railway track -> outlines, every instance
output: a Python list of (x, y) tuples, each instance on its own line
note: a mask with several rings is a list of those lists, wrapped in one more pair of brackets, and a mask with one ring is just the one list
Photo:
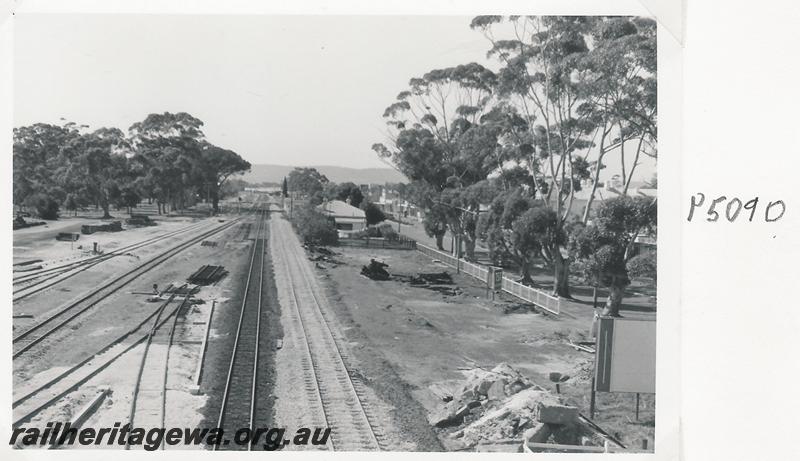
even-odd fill
[(307, 355), (300, 364), (307, 377), (306, 384), (307, 393), (316, 390), (316, 396), (322, 408), (326, 425), (331, 428), (331, 448), (340, 451), (371, 451), (382, 450), (385, 445), (385, 436), (373, 421), (376, 419), (366, 403), (364, 383), (352, 373), (347, 364), (348, 358), (340, 346), (342, 339), (338, 339), (329, 324), (323, 306), (325, 297), (316, 293), (313, 283), (314, 275), (305, 262), (305, 256), (293, 232), (285, 221), (275, 219), (274, 224), (284, 229), (270, 232), (272, 245), (279, 249), (282, 265), (278, 270), (285, 271), (290, 282), (291, 304), (299, 324)]
[[(167, 317), (160, 323), (164, 308), (160, 310), (152, 327), (147, 335), (135, 383), (128, 421), (131, 427), (165, 427), (167, 382), (168, 377), (169, 357), (178, 319), (190, 298), (188, 293), (183, 299), (177, 309), (170, 313), (172, 321)], [(125, 449), (130, 449), (130, 444), (126, 443)], [(150, 347), (155, 343), (157, 347)], [(163, 442), (160, 448), (164, 448)]]
[[(126, 332), (113, 340), (99, 350), (55, 376), (46, 382), (32, 389), (24, 391), (23, 395), (16, 397), (12, 403), (15, 413), (14, 427), (19, 427), (72, 392), (76, 390), (108, 367), (122, 356), (143, 342), (147, 341), (153, 329), (158, 329), (183, 307), (183, 303), (171, 310), (167, 309), (173, 302), (176, 295), (171, 295), (168, 299), (141, 321)], [(149, 329), (145, 329), (150, 322), (154, 323)]]
[(184, 250), (211, 236), (228, 229), (240, 221), (236, 219), (196, 236), (169, 249), (155, 257), (115, 278), (78, 299), (56, 309), (54, 313), (16, 336), (12, 340), (14, 351), (12, 357), (17, 358), (55, 333), (105, 299), (130, 283)]
[(111, 252), (74, 262), (15, 277), (12, 285), (25, 285), (14, 289), (13, 294), (13, 302), (19, 301), (60, 283), (80, 273), (106, 261), (134, 250), (158, 243), (172, 237), (202, 228), (207, 223), (199, 223), (190, 226), (120, 248)]
[[(246, 282), (242, 298), (240, 313), (219, 414), (217, 427), (221, 428), (227, 433), (233, 434), (237, 429), (248, 428), (252, 431), (256, 424), (258, 416), (259, 349), (261, 337), (262, 303), (264, 265), (266, 245), (264, 236), (265, 230), (266, 212), (262, 212), (258, 218)], [(230, 444), (224, 448), (253, 450), (252, 444), (246, 446)], [(221, 446), (215, 445), (212, 449), (217, 450)]]

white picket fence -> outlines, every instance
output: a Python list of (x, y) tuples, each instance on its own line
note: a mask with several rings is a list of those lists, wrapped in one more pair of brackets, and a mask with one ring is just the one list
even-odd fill
[(560, 314), (560, 305), (561, 299), (557, 297), (548, 294), (540, 290), (522, 284), (503, 276), (502, 285), (502, 290), (526, 301), (534, 304), (552, 313), (556, 314)]
[[(552, 313), (556, 314), (560, 314), (560, 298), (548, 294), (540, 290), (523, 285), (504, 276), (502, 280), (502, 290), (525, 301), (533, 304)], [(486, 266), (469, 262), (455, 257), (447, 253), (435, 249), (419, 243), (417, 243), (416, 249), (426, 255), (473, 277), (488, 285), (490, 269)]]

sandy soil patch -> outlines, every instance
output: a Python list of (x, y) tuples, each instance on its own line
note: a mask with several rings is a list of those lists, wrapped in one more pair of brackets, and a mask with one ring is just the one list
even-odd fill
[[(343, 316), (349, 316), (363, 338), (362, 347), (382, 356), (408, 386), (415, 400), (430, 414), (438, 410), (444, 402), (433, 389), (457, 386), (464, 378), (464, 372), (478, 367), (490, 369), (501, 362), (507, 362), (535, 382), (554, 392), (556, 386), (549, 381), (549, 373), (556, 372), (571, 376), (560, 388), (567, 400), (588, 415), (590, 382), (593, 356), (575, 350), (566, 344), (566, 339), (579, 340), (588, 336), (592, 314), (591, 308), (578, 306), (570, 310), (570, 316), (555, 317), (520, 308), (517, 301), (504, 295), (491, 299), (477, 282), (413, 251), (337, 248), (339, 265), (321, 264), (330, 294)], [(617, 432), (624, 441), (632, 445), (640, 444), (642, 438), (648, 438), (652, 449), (654, 430), (653, 396), (643, 396), (639, 422), (634, 421), (633, 394), (601, 394), (598, 398), (596, 421), (608, 431)], [(399, 280), (422, 272), (437, 272), (448, 271), (460, 290), (454, 295), (414, 286)], [(374, 258), (386, 262), (390, 273), (401, 276), (388, 281), (374, 281), (360, 275), (361, 267)]]

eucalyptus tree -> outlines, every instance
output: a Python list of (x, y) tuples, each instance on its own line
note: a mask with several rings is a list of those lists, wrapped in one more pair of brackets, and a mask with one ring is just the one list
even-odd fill
[[(474, 259), (477, 217), (480, 207), (479, 195), (471, 187), (486, 179), (489, 174), (501, 166), (496, 162), (494, 133), (481, 123), (482, 117), (495, 105), (494, 90), (498, 78), (494, 73), (480, 64), (472, 63), (453, 67), (432, 70), (421, 77), (411, 79), (407, 90), (402, 91), (384, 113), (389, 131), (390, 146), (376, 144), (372, 147), (379, 155), (389, 160), (409, 179), (424, 183), (429, 187), (422, 189), (431, 195), (425, 201), (427, 213), (433, 212), (436, 204), (435, 215), (446, 220), (451, 232), (465, 241), (467, 259)], [(439, 224), (435, 223), (431, 230), (437, 229)]]
[[(625, 290), (630, 283), (630, 270), (639, 275), (655, 275), (654, 273), (646, 274), (643, 260), (628, 266), (635, 256), (634, 245), (638, 236), (655, 232), (657, 221), (657, 204), (654, 198), (620, 196), (603, 202), (598, 206), (597, 215), (589, 225), (580, 224), (570, 236), (569, 247), (584, 278), (595, 286), (602, 286), (610, 290), (602, 315), (618, 316)], [(650, 259), (654, 267), (655, 261)]]
[(58, 173), (63, 173), (65, 169), (62, 147), (80, 135), (80, 127), (70, 122), (62, 126), (40, 123), (14, 128), (13, 133), (13, 151), (12, 158), (13, 180), (13, 204), (20, 206), (34, 206), (49, 216), (41, 216), (49, 219), (57, 217), (58, 206), (67, 198), (68, 192), (58, 180)]
[(306, 196), (312, 204), (317, 204), (322, 203), (324, 189), (330, 182), (327, 177), (314, 168), (310, 167), (297, 167), (290, 172), (287, 179), (287, 186), (289, 191)]
[[(131, 179), (128, 173), (128, 160), (126, 156), (129, 146), (123, 132), (116, 128), (101, 128), (91, 132), (84, 133), (72, 138), (62, 146), (61, 151), (65, 168), (64, 174), (60, 176), (63, 186), (72, 190), (80, 190), (81, 192), (71, 197), (73, 201), (87, 201), (100, 207), (103, 211), (103, 218), (110, 218), (110, 206), (119, 201), (123, 187), (130, 183)], [(76, 198), (83, 195), (83, 199)]]
[(201, 194), (205, 193), (207, 198), (211, 201), (214, 213), (219, 212), (219, 201), (222, 197), (222, 192), (227, 181), (233, 176), (250, 170), (251, 164), (234, 151), (219, 147), (203, 141), (199, 153), (192, 165), (192, 172), (194, 184)]
[[(582, 108), (597, 123), (600, 138), (593, 170), (592, 190), (583, 214), (583, 223), (588, 221), (605, 155), (612, 151), (618, 151), (622, 183), (622, 194), (626, 196), (642, 154), (657, 157), (657, 138), (656, 25), (653, 20), (646, 18), (614, 17), (597, 17), (591, 30), (592, 49), (585, 61), (587, 90), (597, 96)], [(634, 145), (632, 164), (629, 169), (625, 148), (630, 144)]]
[[(482, 31), (492, 45), (488, 55), (499, 60), (502, 67), (498, 73), (498, 94), (516, 108), (516, 112), (523, 120), (526, 131), (517, 135), (525, 148), (519, 150), (518, 164), (526, 166), (540, 191), (542, 203), (551, 209), (557, 217), (556, 233), (563, 233), (571, 212), (575, 193), (580, 187), (581, 180), (588, 176), (588, 163), (579, 153), (593, 145), (592, 136), (597, 130), (596, 122), (585, 108), (595, 97), (584, 83), (587, 72), (585, 62), (591, 50), (587, 38), (592, 25), (592, 18), (580, 17), (514, 16), (506, 18), (495, 16), (479, 16), (472, 20), (471, 28)], [(549, 239), (548, 244), (542, 247), (542, 254), (552, 261), (555, 274), (554, 292), (562, 296), (569, 296), (569, 264), (561, 239)], [(507, 30), (509, 38), (497, 37)]]
[(167, 207), (180, 208), (184, 206), (188, 195), (194, 192), (191, 175), (192, 164), (199, 158), (205, 137), (202, 131), (203, 122), (187, 113), (172, 113), (166, 112), (162, 114), (150, 114), (143, 121), (133, 124), (129, 129), (129, 135), (135, 154), (133, 160), (140, 164), (139, 168), (143, 174), (138, 180), (139, 187), (148, 197), (156, 200), (159, 212), (167, 212)]

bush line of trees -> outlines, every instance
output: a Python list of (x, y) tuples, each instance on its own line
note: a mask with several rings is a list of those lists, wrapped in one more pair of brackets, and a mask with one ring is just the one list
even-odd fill
[[(530, 267), (534, 259), (544, 261), (553, 270), (555, 295), (570, 297), (570, 271), (592, 284), (610, 289), (604, 314), (618, 315), (624, 289), (630, 282), (630, 270), (645, 271), (656, 263), (643, 257), (634, 261), (632, 249), (637, 236), (656, 232), (656, 199), (628, 196), (634, 174), (644, 156), (657, 157), (656, 62), (656, 23), (652, 19), (635, 17), (478, 16), (469, 25), (487, 39), (489, 57), (496, 60), (500, 70), (493, 71), (475, 62), (433, 70), (411, 80), (384, 112), (388, 142), (373, 144), (373, 149), (412, 181), (405, 192), (410, 201), (425, 210), (425, 228), (442, 250), (442, 239), (448, 230), (464, 248), (466, 259), (474, 260), (476, 242), (486, 243), (494, 260), (512, 260), (521, 268), (522, 282), (531, 283)], [(620, 198), (594, 204), (601, 171), (615, 156), (621, 168)], [(588, 202), (581, 210), (575, 210), (575, 195), (584, 184), (591, 184)]]
[(321, 204), (325, 201), (340, 200), (348, 203), (354, 207), (362, 209), (365, 213), (366, 220), (368, 225), (378, 224), (388, 218), (377, 205), (366, 198), (358, 185), (352, 182), (337, 183), (333, 182), (313, 167), (299, 167), (292, 170), (289, 174), (282, 189), (284, 194), (293, 193), (308, 198), (308, 204), (313, 207)]
[(109, 218), (112, 205), (118, 209), (134, 207), (143, 200), (155, 201), (159, 213), (165, 213), (172, 209), (182, 209), (196, 202), (198, 197), (210, 201), (215, 212), (219, 212), (219, 201), (225, 194), (242, 185), (242, 181), (229, 181), (234, 175), (248, 171), (251, 165), (235, 152), (208, 143), (202, 131), (202, 121), (186, 113), (151, 114), (129, 128), (127, 135), (117, 128), (101, 128), (91, 131), (88, 126), (67, 122), (61, 125), (39, 123), (13, 129), (13, 204), (23, 208), (33, 208), (43, 219), (56, 219), (61, 209), (74, 211), (91, 205), (103, 209), (103, 218)]

